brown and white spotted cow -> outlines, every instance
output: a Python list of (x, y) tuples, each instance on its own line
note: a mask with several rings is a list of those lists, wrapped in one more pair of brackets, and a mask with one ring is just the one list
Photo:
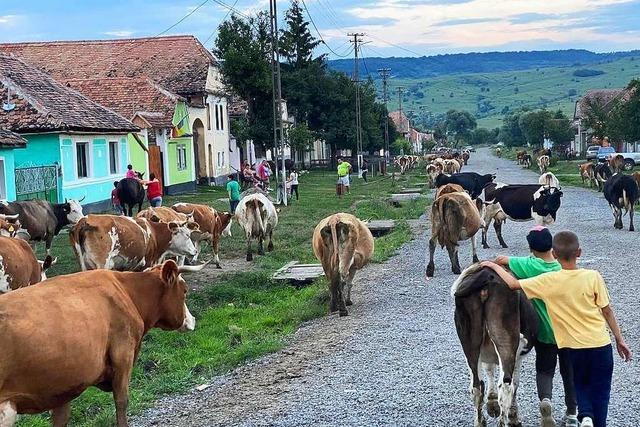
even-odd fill
[(258, 254), (264, 255), (263, 243), (266, 238), (269, 238), (268, 251), (273, 250), (273, 232), (278, 223), (278, 216), (274, 204), (263, 194), (259, 193), (255, 193), (246, 196), (241, 199), (236, 209), (235, 215), (239, 225), (244, 229), (246, 237), (247, 246), (246, 261), (253, 261), (253, 256), (251, 246), (252, 239), (258, 239)]
[(45, 271), (55, 263), (51, 256), (47, 256), (44, 262), (38, 261), (30, 245), (24, 240), (10, 237), (0, 236), (0, 294), (23, 287), (32, 285), (46, 279)]
[(203, 237), (198, 244), (198, 253), (201, 251), (200, 244), (201, 240), (209, 239), (214, 257), (214, 261), (217, 268), (221, 268), (219, 254), (219, 243), (222, 236), (231, 236), (231, 229), (233, 214), (226, 212), (218, 212), (213, 208), (207, 205), (184, 203), (178, 203), (171, 206), (174, 211), (187, 215), (191, 215), (194, 222), (198, 225)]
[(187, 222), (192, 219), (192, 215), (190, 215), (178, 212), (171, 208), (167, 207), (149, 207), (149, 208), (139, 211), (135, 218), (144, 218), (151, 221), (168, 223), (173, 221), (178, 222)]
[(541, 174), (543, 174), (548, 171), (547, 170), (550, 165), (550, 157), (547, 155), (541, 155), (537, 160), (537, 164), (539, 168)]
[(597, 186), (597, 180), (595, 176), (595, 165), (590, 162), (579, 165), (579, 170), (583, 185), (584, 185), (586, 181), (589, 183), (590, 188), (592, 188), (594, 184)]
[(326, 276), (329, 281), (330, 295), (330, 312), (339, 311), (340, 316), (349, 315), (346, 306), (352, 305), (351, 292), (354, 277), (356, 272), (367, 264), (373, 255), (374, 247), (374, 239), (368, 227), (361, 221), (353, 215), (345, 213), (337, 213), (323, 219), (316, 227), (313, 234), (312, 243), (314, 254), (321, 263)]
[(192, 231), (183, 223), (172, 222), (168, 223), (150, 221), (144, 218), (132, 219), (124, 216), (106, 215), (89, 215), (78, 222), (70, 232), (70, 241), (82, 271), (100, 269), (123, 271), (139, 271), (162, 262), (166, 256), (187, 256), (192, 257), (196, 255), (196, 247), (192, 240), (199, 231)]

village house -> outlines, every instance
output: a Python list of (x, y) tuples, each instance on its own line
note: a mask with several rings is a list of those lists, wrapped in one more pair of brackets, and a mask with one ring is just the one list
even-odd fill
[(125, 77), (78, 79), (65, 80), (65, 85), (76, 90), (98, 103), (109, 108), (127, 118), (143, 130), (139, 133), (131, 133), (128, 138), (131, 162), (135, 170), (143, 172), (153, 172), (161, 181), (167, 194), (174, 194), (195, 189), (195, 157), (186, 99), (164, 89), (148, 78), (142, 76), (129, 78)]
[[(587, 147), (594, 144), (593, 135), (593, 130), (588, 127), (585, 123), (589, 113), (590, 106), (596, 106), (606, 113), (610, 112), (618, 101), (624, 101), (628, 99), (629, 91), (621, 88), (619, 89), (596, 89), (587, 91), (582, 97), (577, 100), (575, 104), (573, 121), (572, 125), (576, 131), (576, 135), (571, 148), (578, 153), (582, 153), (586, 152)], [(637, 151), (638, 147), (638, 142), (611, 141), (617, 152), (632, 151)]]
[(410, 129), (410, 125), (409, 120), (403, 111), (393, 111), (389, 112), (389, 116), (392, 120), (396, 128), (397, 133), (401, 135), (404, 139), (409, 139)]
[(83, 203), (89, 212), (108, 208), (114, 181), (121, 179), (124, 175), (129, 158), (127, 135), (140, 130), (132, 122), (58, 82), (45, 73), (13, 56), (0, 54), (0, 128), (2, 132), (2, 141), (0, 145), (0, 186), (2, 198), (7, 200), (44, 199), (55, 203), (68, 199), (84, 199)]
[[(179, 160), (165, 165), (166, 158), (174, 155), (161, 150), (168, 148), (163, 142), (172, 139), (168, 131), (166, 120), (161, 123), (150, 123), (145, 127), (147, 139), (145, 145), (160, 147), (163, 159), (162, 164), (149, 150), (151, 163), (149, 169), (154, 170), (160, 167), (180, 170), (184, 176), (191, 175), (191, 181), (170, 185), (169, 190), (177, 191), (191, 189), (196, 181), (208, 183), (222, 183), (229, 172), (234, 170), (230, 164), (230, 155), (229, 120), (227, 110), (227, 98), (224, 93), (220, 75), (214, 57), (195, 37), (187, 35), (128, 39), (81, 41), (65, 41), (0, 44), (0, 52), (9, 52), (40, 68), (61, 82), (83, 79), (136, 78), (148, 78), (170, 97), (175, 96), (187, 106), (188, 119), (182, 129), (190, 132), (179, 136), (190, 135), (191, 141), (185, 152), (180, 146)], [(153, 117), (164, 112), (148, 111), (146, 120), (139, 115), (138, 120), (154, 121)], [(163, 175), (171, 183), (170, 171)], [(171, 150), (179, 145), (168, 143)]]

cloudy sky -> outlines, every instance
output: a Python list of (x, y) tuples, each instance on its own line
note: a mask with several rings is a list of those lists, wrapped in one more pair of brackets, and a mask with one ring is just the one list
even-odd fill
[[(333, 53), (324, 48), (333, 57), (348, 55), (351, 48), (345, 33), (354, 31), (367, 33), (363, 50), (365, 56), (412, 56), (477, 51), (583, 48), (600, 52), (640, 48), (640, 0), (309, 0), (305, 0), (312, 18)], [(138, 37), (156, 35), (178, 21), (205, 0), (65, 0), (0, 0), (0, 41), (25, 41)], [(166, 34), (194, 34), (210, 48), (213, 43), (216, 29), (229, 10), (215, 1), (210, 0)], [(246, 14), (268, 7), (267, 0), (221, 0)], [(284, 11), (289, 2), (279, 0), (280, 12)]]

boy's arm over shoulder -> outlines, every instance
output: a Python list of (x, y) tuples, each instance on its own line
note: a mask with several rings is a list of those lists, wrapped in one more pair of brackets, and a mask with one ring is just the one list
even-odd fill
[(507, 264), (500, 264), (509, 266), (508, 267), (517, 278), (526, 278), (526, 271), (528, 267), (531, 262), (531, 257), (503, 257), (507, 259)]

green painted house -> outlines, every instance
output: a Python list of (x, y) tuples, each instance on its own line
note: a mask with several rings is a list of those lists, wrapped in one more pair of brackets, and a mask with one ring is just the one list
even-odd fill
[(190, 126), (189, 108), (184, 98), (163, 88), (153, 81), (143, 76), (130, 77), (67, 79), (64, 84), (78, 91), (95, 102), (108, 108), (131, 120), (141, 131), (129, 134), (127, 140), (131, 164), (135, 170), (143, 172), (153, 172), (162, 181), (165, 194), (175, 194), (196, 190), (196, 169), (192, 133)]
[(24, 144), (0, 144), (0, 158), (4, 163), (4, 174), (0, 187), (5, 189), (4, 198), (9, 200), (39, 198), (57, 202), (67, 199), (84, 199), (83, 206), (88, 212), (108, 209), (114, 181), (121, 179), (130, 160), (130, 145), (127, 135), (140, 130), (133, 123), (115, 112), (96, 103), (74, 90), (54, 80), (50, 76), (12, 56), (0, 54), (0, 97), (3, 101), (0, 113), (0, 128), (18, 135), (25, 140)]

